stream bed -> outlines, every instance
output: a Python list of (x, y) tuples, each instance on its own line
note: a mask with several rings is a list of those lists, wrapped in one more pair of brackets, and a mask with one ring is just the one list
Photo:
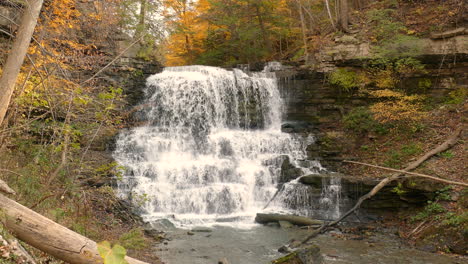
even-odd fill
[[(224, 226), (218, 226), (207, 229), (202, 227), (193, 231), (180, 229), (168, 230), (167, 237), (171, 240), (166, 244), (161, 244), (157, 249), (162, 260), (167, 264), (217, 264), (221, 258), (226, 258), (230, 264), (260, 264), (269, 263), (273, 260), (283, 255), (276, 250), (290, 240), (301, 238), (307, 235), (307, 231), (297, 228), (286, 229), (275, 227), (257, 225), (248, 229), (241, 229)], [(330, 234), (320, 235), (311, 241), (320, 247), (325, 264), (346, 264), (350, 263), (367, 264), (397, 264), (401, 263), (418, 264), (445, 264), (468, 263), (466, 258), (461, 259), (450, 256), (421, 251), (404, 244), (399, 238), (390, 231), (373, 233), (369, 238), (357, 240), (347, 240), (343, 238), (335, 237)]]

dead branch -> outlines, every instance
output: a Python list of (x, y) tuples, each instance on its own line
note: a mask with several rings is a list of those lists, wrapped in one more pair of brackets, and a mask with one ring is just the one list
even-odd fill
[(0, 179), (0, 192), (4, 192), (3, 193), (15, 195), (17, 193), (7, 185), (4, 181)]
[(23, 175), (14, 171), (6, 169), (0, 169), (0, 172), (6, 172), (17, 175), (18, 176), (24, 177)]
[(432, 180), (441, 182), (449, 184), (458, 185), (466, 187), (468, 187), (468, 183), (454, 181), (446, 180), (441, 178), (428, 175), (424, 174), (411, 172), (404, 170), (400, 170), (381, 166), (360, 162), (351, 161), (347, 160), (343, 160), (343, 162), (357, 164), (372, 167), (390, 171), (397, 172), (404, 174), (416, 176), (424, 178), (432, 179)]
[(459, 126), (454, 132), (447, 140), (435, 148), (428, 152), (417, 160), (411, 163), (405, 168), (403, 173), (400, 172), (396, 173), (389, 177), (382, 180), (368, 193), (360, 197), (354, 207), (349, 210), (338, 219), (327, 224), (322, 225), (320, 228), (311, 234), (302, 241), (301, 244), (305, 244), (320, 233), (326, 230), (327, 227), (333, 226), (340, 222), (346, 218), (359, 208), (362, 203), (366, 200), (374, 196), (384, 187), (389, 183), (400, 178), (402, 175), (406, 174), (406, 171), (413, 170), (419, 166), (428, 159), (435, 155), (444, 151), (450, 148), (456, 144), (461, 133), (463, 129), (463, 126)]

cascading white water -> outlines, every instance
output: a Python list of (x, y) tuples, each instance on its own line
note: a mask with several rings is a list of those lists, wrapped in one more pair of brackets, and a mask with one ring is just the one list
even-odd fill
[[(274, 74), (266, 72), (247, 74), (239, 70), (228, 71), (220, 68), (204, 66), (168, 67), (162, 72), (147, 79), (146, 98), (144, 115), (148, 125), (131, 129), (120, 134), (114, 156), (117, 162), (125, 167), (123, 180), (119, 181), (119, 194), (142, 204), (142, 215), (145, 220), (149, 221), (161, 218), (169, 218), (179, 226), (207, 224), (231, 219), (251, 221), (255, 213), (259, 212), (277, 191), (278, 180), (285, 155), (295, 165), (300, 167), (297, 161), (306, 159), (305, 147), (311, 141), (281, 132), (281, 116), (283, 104)], [(321, 167), (318, 163), (302, 170), (308, 173)]]

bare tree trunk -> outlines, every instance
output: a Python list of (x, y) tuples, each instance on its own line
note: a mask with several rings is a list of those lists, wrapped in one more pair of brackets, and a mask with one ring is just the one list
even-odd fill
[(324, 0), (325, 2), (325, 3), (327, 10), (328, 15), (331, 23), (334, 29), (336, 29), (336, 28), (333, 17), (331, 13), (329, 2), (328, 0)]
[(44, 0), (28, 0), (17, 35), (7, 59), (6, 63), (3, 69), (3, 73), (0, 79), (0, 125), (2, 124), (6, 114), (15, 86), (16, 81), (28, 49), (37, 21)]
[(349, 13), (348, 0), (340, 0), (339, 3), (339, 24), (342, 31), (347, 32), (349, 31), (348, 23), (349, 25)]
[(261, 12), (260, 7), (258, 3), (254, 4), (259, 25), (262, 32), (262, 36), (263, 38), (264, 44), (268, 51), (270, 52), (273, 50), (272, 47), (271, 43), (268, 38), (268, 36), (263, 19)]
[(147, 0), (140, 0), (140, 7), (139, 22), (136, 28), (134, 38), (135, 39), (139, 38), (144, 35), (145, 31), (145, 27), (146, 27), (145, 23), (146, 19), (146, 12)]
[[(0, 194), (0, 209), (5, 218), (5, 227), (19, 239), (59, 259), (72, 264), (104, 263), (97, 249), (97, 244), (93, 241), (62, 226)], [(125, 259), (129, 264), (144, 264), (146, 263), (127, 256)]]
[(307, 30), (303, 13), (302, 8), (302, 4), (301, 6), (300, 0), (296, 0), (297, 5), (300, 16), (302, 32), (303, 39), (304, 45), (304, 49), (305, 61), (307, 62), (309, 57), (307, 39)]

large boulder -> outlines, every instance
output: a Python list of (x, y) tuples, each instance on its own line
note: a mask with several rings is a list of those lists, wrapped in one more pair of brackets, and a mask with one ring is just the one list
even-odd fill
[[(439, 184), (424, 180), (420, 181), (416, 179), (403, 181), (400, 185), (394, 181), (383, 188), (374, 196), (363, 203), (361, 207), (367, 209), (374, 211), (403, 208), (408, 207), (425, 205), (427, 201), (433, 198), (435, 194), (442, 186)], [(353, 205), (358, 198), (372, 190), (380, 181), (379, 179), (362, 179), (351, 177), (338, 173), (333, 173), (327, 172), (325, 173), (311, 174), (300, 177), (299, 182), (305, 185), (310, 186), (312, 191), (322, 193), (322, 189), (331, 182), (331, 178), (339, 177), (340, 181), (341, 191), (342, 209), (347, 211), (349, 206)], [(397, 186), (400, 191), (395, 191)]]

